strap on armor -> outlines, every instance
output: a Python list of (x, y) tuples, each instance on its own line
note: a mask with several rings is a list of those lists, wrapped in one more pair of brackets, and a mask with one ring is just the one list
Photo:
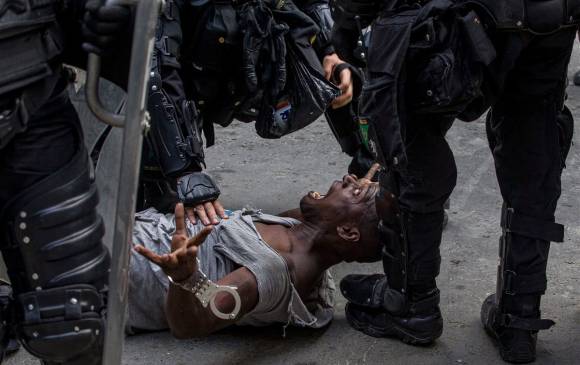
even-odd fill
[(498, 317), (501, 326), (504, 327), (525, 330), (533, 331), (546, 330), (552, 327), (555, 323), (554, 321), (545, 319), (541, 319), (523, 318), (519, 317), (509, 314), (505, 314)]
[(183, 99), (180, 106), (173, 104), (162, 88), (162, 81), (159, 72), (152, 70), (150, 81), (150, 91), (148, 101), (148, 109), (151, 115), (151, 129), (147, 137), (148, 142), (152, 148), (162, 171), (165, 176), (178, 176), (191, 171), (201, 170), (204, 160), (203, 143), (196, 125), (200, 116), (193, 102)]
[(100, 355), (104, 330), (103, 312), (108, 278), (109, 254), (102, 242), (104, 230), (103, 223), (96, 211), (98, 200), (96, 185), (91, 181), (87, 152), (82, 147), (70, 162), (58, 171), (30, 187), (10, 201), (7, 206), (0, 214), (3, 235), (1, 247), (11, 281), (18, 296), (20, 319), (18, 329), (21, 340), (29, 352), (44, 360), (68, 364), (100, 364)]
[(151, 116), (151, 129), (147, 137), (148, 145), (152, 147), (153, 152), (162, 172), (166, 176), (176, 177), (192, 171), (200, 171), (204, 162), (203, 143), (200, 135), (199, 126), (201, 118), (193, 102), (186, 99), (184, 95), (177, 100), (170, 97), (163, 88), (162, 72), (164, 68), (179, 69), (180, 45), (183, 39), (181, 31), (180, 14), (174, 1), (169, 1), (166, 6), (158, 24), (155, 46), (153, 53), (151, 73), (149, 87), (148, 109)]
[(8, 272), (13, 286), (18, 293), (79, 283), (91, 283), (102, 288), (106, 283), (110, 256), (101, 241), (104, 231), (102, 220), (96, 212), (98, 197), (96, 186), (91, 182), (88, 161), (85, 150), (81, 149), (70, 163), (57, 172), (27, 189), (11, 201), (0, 216), (3, 231), (5, 235), (1, 248), (8, 267)]
[(512, 232), (517, 234), (531, 238), (538, 239), (545, 241), (556, 242), (563, 242), (564, 238), (564, 226), (557, 223), (547, 221), (543, 221), (533, 217), (527, 216), (509, 207), (505, 207), (502, 211), (501, 222), (501, 227), (508, 233)]
[(533, 318), (522, 318), (507, 312), (506, 303), (506, 296), (540, 296), (544, 294), (547, 288), (547, 277), (545, 271), (531, 274), (522, 274), (515, 271), (514, 264), (508, 261), (508, 257), (515, 234), (541, 241), (547, 246), (552, 241), (562, 242), (563, 238), (563, 227), (557, 223), (543, 221), (523, 215), (504, 203), (502, 210), (501, 226), (503, 231), (500, 240), (499, 251), (500, 261), (498, 267), (498, 278), (496, 296), (499, 312), (496, 318), (497, 324), (503, 327), (535, 331), (548, 329), (555, 324), (552, 320)]
[(210, 201), (217, 200), (220, 194), (220, 189), (211, 177), (211, 176), (203, 172), (195, 172), (179, 178), (177, 184), (177, 191), (179, 200), (183, 202), (185, 206), (195, 206)]
[(378, 216), (380, 220), (378, 229), (380, 239), (383, 244), (383, 250), (382, 254), (383, 268), (388, 280), (389, 286), (384, 295), (385, 308), (391, 313), (397, 315), (401, 315), (407, 312), (408, 301), (407, 289), (408, 279), (407, 275), (408, 255), (408, 248), (406, 234), (401, 213), (395, 193), (397, 192), (394, 185), (394, 178), (391, 173), (382, 172), (379, 178), (380, 190), (376, 197), (376, 207)]
[(102, 296), (92, 285), (73, 285), (63, 287), (25, 293), (17, 297), (23, 319), (18, 328), (20, 338), (25, 348), (33, 355), (43, 360), (68, 365), (100, 365), (101, 361), (100, 353), (104, 338), (104, 319), (103, 314), (105, 307)]

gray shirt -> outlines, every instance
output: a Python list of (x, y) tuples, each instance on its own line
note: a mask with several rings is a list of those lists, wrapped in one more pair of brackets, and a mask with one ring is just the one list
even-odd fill
[[(240, 319), (238, 324), (245, 325), (262, 326), (279, 323), (304, 327), (319, 328), (328, 324), (333, 319), (335, 286), (329, 271), (325, 272), (315, 289), (307, 298), (300, 298), (292, 283), (285, 259), (264, 241), (256, 229), (254, 222), (283, 225), (289, 227), (300, 222), (294, 219), (278, 217), (255, 211), (242, 210), (230, 213), (229, 219), (223, 220), (215, 227), (198, 251), (202, 271), (213, 281), (217, 281), (241, 266), (246, 267), (255, 276), (258, 286), (258, 302), (255, 308)], [(127, 327), (148, 330), (159, 330), (168, 328), (164, 310), (165, 299), (169, 284), (167, 277), (160, 268), (132, 250), (130, 269), (128, 318)], [(174, 214), (164, 215), (151, 208), (136, 214), (136, 219), (133, 235), (133, 242), (142, 245), (159, 254), (170, 253), (171, 236), (175, 229)], [(187, 220), (187, 227), (190, 237), (199, 232), (203, 227), (200, 222), (195, 226)]]

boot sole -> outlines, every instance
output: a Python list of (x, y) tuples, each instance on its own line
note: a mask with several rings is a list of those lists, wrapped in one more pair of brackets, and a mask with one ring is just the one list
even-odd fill
[(424, 346), (432, 344), (434, 341), (442, 335), (443, 330), (442, 328), (436, 332), (423, 335), (419, 335), (408, 332), (407, 330), (390, 321), (389, 322), (390, 327), (386, 329), (373, 326), (372, 324), (362, 323), (353, 318), (347, 311), (346, 316), (348, 322), (353, 328), (370, 336), (379, 338), (388, 337), (395, 337), (407, 344), (417, 346)]

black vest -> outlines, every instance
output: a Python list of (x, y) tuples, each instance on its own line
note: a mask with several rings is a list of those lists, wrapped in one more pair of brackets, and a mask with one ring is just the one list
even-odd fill
[(8, 143), (14, 135), (25, 129), (29, 118), (39, 106), (43, 104), (50, 95), (58, 80), (58, 76), (53, 60), (61, 54), (63, 49), (63, 38), (57, 23), (57, 0), (5, 0), (0, 2), (0, 138), (0, 149)]
[(17, 0), (15, 1), (2, 1), (0, 8), (0, 97), (5, 94), (16, 90), (21, 90), (32, 84), (49, 76), (54, 72), (49, 62), (62, 52), (63, 43), (62, 36), (58, 30), (56, 22), (57, 0)]
[(477, 5), (487, 12), (495, 24), (498, 29), (515, 30), (526, 31), (537, 34), (547, 34), (552, 33), (566, 27), (577, 26), (580, 22), (580, 0), (463, 0), (467, 3), (473, 3)]

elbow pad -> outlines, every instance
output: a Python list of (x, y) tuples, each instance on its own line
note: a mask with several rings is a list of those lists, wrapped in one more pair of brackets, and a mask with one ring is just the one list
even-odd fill
[(210, 201), (217, 200), (220, 194), (220, 189), (211, 177), (211, 176), (203, 172), (196, 172), (180, 177), (177, 182), (177, 191), (179, 200), (187, 207), (191, 207)]
[(151, 128), (147, 137), (164, 176), (173, 177), (189, 172), (201, 170), (204, 163), (203, 143), (198, 129), (198, 125), (201, 118), (193, 102), (183, 99), (176, 103), (172, 103), (161, 87), (161, 78), (158, 72), (152, 72), (148, 102), (148, 109), (152, 119)]

